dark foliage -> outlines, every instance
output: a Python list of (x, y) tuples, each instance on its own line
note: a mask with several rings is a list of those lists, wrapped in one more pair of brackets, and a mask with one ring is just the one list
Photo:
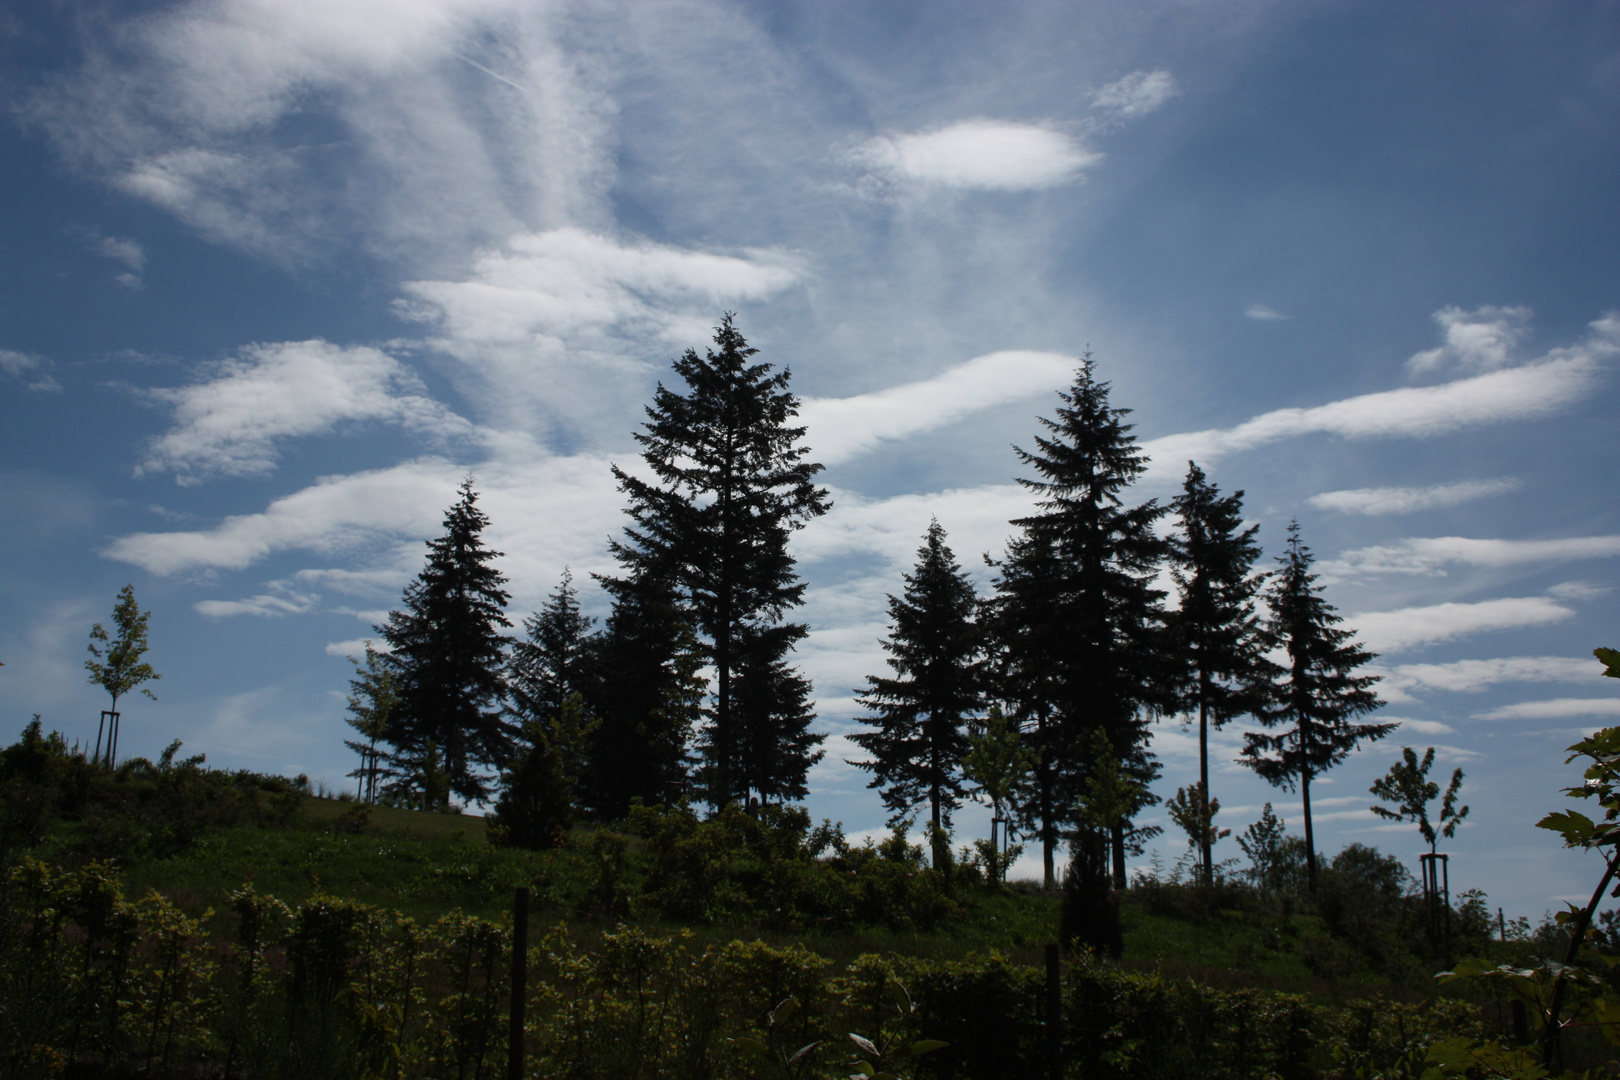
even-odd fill
[(510, 595), (501, 588), (506, 579), (492, 564), (502, 553), (485, 548), (481, 534), (488, 524), (469, 476), (459, 488), (459, 498), (444, 516), (445, 535), (429, 542), (427, 565), (405, 591), (402, 608), (390, 612), (386, 623), (374, 629), (390, 644), (390, 662), (396, 674), (396, 702), (389, 714), (383, 738), (395, 748), (394, 759), (407, 765), (394, 787), (420, 792), (432, 746), (441, 757), (448, 779), (448, 791), (434, 793), (441, 808), (447, 808), (450, 791), (467, 800), (483, 802), (491, 794), (487, 770), (502, 767), (512, 750), (512, 731), (501, 715), (508, 638), (499, 629), (512, 625), (503, 613)]
[(503, 773), (500, 793), (490, 817), (490, 836), (494, 841), (537, 851), (562, 845), (576, 818), (578, 780), (583, 763), (586, 744), (597, 724), (585, 718), (582, 695), (573, 693), (549, 720), (530, 719), (519, 732), (522, 745), (508, 769)]
[(1274, 704), (1259, 718), (1269, 731), (1246, 733), (1240, 761), (1277, 787), (1301, 791), (1308, 876), (1314, 889), (1317, 869), (1310, 803), (1310, 781), (1347, 757), (1362, 742), (1381, 739), (1398, 725), (1354, 723), (1355, 718), (1383, 706), (1373, 689), (1378, 677), (1355, 673), (1375, 656), (1355, 644), (1353, 631), (1342, 629), (1334, 607), (1322, 597), (1309, 548), (1300, 542), (1297, 521), (1290, 524), (1287, 552), (1277, 560), (1282, 565), (1267, 593), (1269, 615), (1266, 628), (1270, 640), (1288, 651), (1288, 669), (1275, 691)]
[[(1253, 599), (1263, 580), (1251, 571), (1261, 549), (1255, 539), (1258, 525), (1243, 529), (1242, 490), (1225, 497), (1191, 461), (1182, 493), (1171, 505), (1179, 527), (1170, 544), (1170, 570), (1179, 590), (1179, 609), (1169, 617), (1169, 648), (1182, 664), (1178, 710), (1197, 718), (1199, 741), (1200, 784), (1194, 789), (1204, 804), (1203, 819), (1209, 820), (1208, 804), (1211, 797), (1208, 756), (1208, 732), (1240, 716), (1264, 712), (1272, 683), (1281, 673), (1265, 656), (1266, 645)], [(1200, 848), (1205, 882), (1214, 881), (1212, 844), (1206, 837)]]
[[(806, 798), (808, 770), (825, 755), (819, 748), (826, 735), (809, 730), (816, 719), (809, 681), (787, 662), (793, 642), (803, 636), (796, 625), (747, 626), (736, 641), (737, 663), (733, 687), (739, 784), (756, 793), (761, 804), (782, 803)], [(702, 744), (708, 748), (713, 732), (706, 730)]]
[(1124, 943), (1118, 898), (1113, 889), (1110, 868), (1108, 835), (1097, 829), (1084, 826), (1070, 842), (1071, 856), (1063, 882), (1059, 940), (1067, 949), (1082, 953), (1088, 951), (1098, 956), (1117, 959), (1122, 955)]
[[(1037, 514), (1013, 522), (1021, 531), (999, 563), (993, 619), (1003, 654), (1001, 695), (1016, 703), (1019, 720), (1028, 720), (1037, 758), (1037, 792), (1028, 809), (1041, 837), (1049, 880), (1060, 828), (1071, 820), (1091, 766), (1082, 752), (1100, 730), (1141, 790), (1139, 809), (1156, 801), (1148, 789), (1159, 768), (1147, 746), (1147, 713), (1173, 709), (1172, 676), (1164, 651), (1162, 592), (1151, 586), (1167, 548), (1153, 528), (1165, 510), (1152, 501), (1128, 507), (1122, 494), (1144, 471), (1147, 461), (1124, 419), (1130, 411), (1109, 405), (1108, 384), (1097, 380), (1088, 355), (1053, 418), (1039, 418), (1048, 434), (1035, 437), (1035, 451), (1016, 450), (1037, 477), (1018, 481), (1037, 497)], [(1110, 844), (1116, 884), (1123, 885), (1129, 818), (1116, 825)]]
[(952, 815), (965, 796), (961, 763), (969, 748), (967, 724), (983, 705), (983, 642), (975, 618), (979, 598), (945, 542), (946, 533), (937, 520), (931, 522), (913, 570), (904, 575), (904, 595), (889, 597), (890, 634), (882, 643), (895, 677), (870, 676), (860, 705), (876, 714), (862, 720), (873, 729), (853, 734), (850, 739), (873, 757), (854, 764), (875, 774), (869, 786), (880, 789), (892, 822), (908, 815), (918, 804), (928, 804), (935, 848), (934, 861), (939, 866)]
[[(687, 388), (685, 395), (659, 385), (644, 430), (635, 436), (658, 483), (650, 483), (616, 467), (613, 472), (629, 501), (628, 513), (633, 523), (611, 548), (630, 580), (652, 577), (673, 583), (715, 674), (707, 752), (710, 802), (717, 807), (748, 796), (747, 768), (739, 757), (743, 747), (734, 705), (741, 647), (749, 632), (781, 624), (785, 613), (802, 602), (803, 587), (786, 546), (790, 533), (828, 509), (827, 492), (812, 483), (821, 466), (807, 460), (808, 448), (797, 445), (806, 429), (788, 425), (798, 410), (786, 370), (773, 374), (770, 364), (749, 362), (754, 353), (727, 314), (704, 357), (690, 349), (672, 366)], [(800, 624), (787, 624), (794, 641), (806, 631)]]
[(511, 710), (520, 725), (529, 720), (547, 721), (559, 715), (571, 695), (584, 693), (587, 687), (590, 649), (590, 629), (595, 620), (582, 614), (570, 572), (566, 570), (558, 586), (542, 609), (523, 620), (524, 637), (514, 643), (509, 666), (508, 686)]

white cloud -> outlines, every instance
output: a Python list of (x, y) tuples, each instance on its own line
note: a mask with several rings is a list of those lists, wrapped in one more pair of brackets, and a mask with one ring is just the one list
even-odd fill
[(198, 613), (211, 618), (220, 618), (244, 615), (267, 617), (277, 617), (292, 614), (302, 614), (312, 610), (320, 598), (318, 594), (301, 594), (283, 590), (234, 601), (204, 600), (193, 605)]
[(1592, 699), (1563, 698), (1514, 704), (1475, 714), (1475, 718), (1485, 720), (1548, 719), (1582, 716), (1620, 717), (1620, 697)]
[(310, 487), (271, 502), (263, 513), (228, 516), (218, 527), (199, 531), (130, 534), (114, 541), (103, 554), (160, 575), (207, 569), (242, 569), (280, 550), (299, 549), (326, 552), (355, 548), (378, 537), (425, 537), (433, 535), (439, 514), (454, 500), (454, 490), (466, 472), (465, 468), (437, 458), (427, 458), (372, 472), (325, 478)]
[(1367, 515), (1407, 513), (1429, 508), (1454, 506), (1473, 500), (1515, 491), (1522, 486), (1522, 482), (1512, 476), (1493, 479), (1466, 481), (1420, 487), (1385, 487), (1341, 490), (1323, 493), (1311, 497), (1308, 504), (1319, 509)]
[(1540, 417), (1559, 411), (1587, 397), (1602, 371), (1599, 361), (1620, 351), (1620, 320), (1608, 317), (1590, 323), (1592, 333), (1581, 344), (1552, 350), (1538, 363), (1487, 373), (1434, 386), (1404, 388), (1354, 397), (1311, 408), (1286, 408), (1263, 414), (1234, 427), (1171, 435), (1144, 442), (1143, 449), (1157, 462), (1209, 461), (1288, 438), (1318, 433), (1350, 438), (1391, 437), (1428, 438), (1483, 424)]
[(1448, 564), (1494, 567), (1620, 556), (1620, 535), (1533, 540), (1476, 539), (1459, 537), (1412, 538), (1392, 544), (1349, 550), (1334, 560), (1322, 561), (1320, 568), (1324, 576), (1342, 577), (1354, 574), (1395, 573), (1442, 575)]
[(502, 423), (523, 428), (544, 420), (589, 430), (605, 421), (617, 433), (648, 388), (647, 356), (709, 339), (720, 311), (728, 304), (766, 299), (803, 280), (806, 271), (794, 257), (780, 252), (749, 250), (731, 254), (700, 252), (649, 243), (624, 243), (571, 227), (511, 236), (501, 249), (481, 252), (463, 279), (408, 282), (400, 314), (431, 326), (430, 344), (460, 361), (457, 382)]
[(137, 241), (131, 238), (106, 236), (98, 239), (98, 251), (104, 256), (122, 262), (133, 272), (138, 274), (144, 269), (146, 258), (143, 248)]
[(1401, 724), (1401, 730), (1427, 735), (1442, 735), (1455, 733), (1455, 729), (1443, 722), (1419, 719), (1391, 717), (1386, 715), (1380, 717), (1381, 722), (1395, 722)]
[(1560, 583), (1551, 587), (1546, 590), (1547, 595), (1560, 599), (1576, 601), (1588, 601), (1597, 599), (1609, 594), (1613, 590), (1609, 587), (1590, 582), (1577, 580)]
[(1257, 302), (1250, 305), (1243, 313), (1246, 318), (1257, 321), (1272, 321), (1285, 320), (1289, 317), (1262, 303)]
[(1132, 119), (1155, 111), (1180, 92), (1171, 73), (1165, 70), (1134, 72), (1091, 93), (1092, 109), (1101, 114), (1107, 121), (1116, 122)]
[(44, 358), (7, 349), (0, 348), (0, 374), (23, 383), (27, 390), (39, 392), (61, 392), (62, 386), (44, 369), (50, 365)]
[(831, 466), (875, 449), (881, 444), (942, 426), (986, 408), (1048, 392), (1070, 380), (1079, 361), (1071, 356), (1047, 352), (1005, 351), (981, 356), (951, 368), (933, 378), (847, 398), (804, 399), (801, 404), (800, 421), (808, 428), (806, 442), (814, 449), (815, 459)]
[(851, 161), (866, 172), (860, 188), (870, 194), (882, 194), (893, 189), (914, 186), (977, 190), (1028, 191), (1052, 187), (1079, 179), (1083, 170), (1102, 160), (1103, 153), (1088, 150), (1064, 133), (1035, 125), (978, 119), (963, 122), (935, 131), (875, 137), (851, 153)]
[(368, 644), (377, 652), (389, 652), (389, 647), (386, 641), (376, 638), (359, 638), (345, 641), (328, 643), (324, 648), (324, 652), (331, 656), (349, 659), (363, 659)]
[(1438, 664), (1402, 664), (1382, 672), (1381, 693), (1390, 688), (1406, 691), (1437, 690), (1451, 692), (1480, 692), (1502, 683), (1540, 682), (1595, 681), (1602, 677), (1602, 666), (1591, 657), (1579, 658), (1555, 656), (1518, 656), (1490, 659), (1470, 659)]
[(1491, 371), (1507, 366), (1512, 362), (1514, 350), (1528, 335), (1531, 309), (1521, 306), (1510, 307), (1482, 306), (1468, 313), (1453, 305), (1434, 313), (1433, 319), (1441, 328), (1444, 341), (1442, 346), (1416, 354), (1408, 360), (1409, 370), (1415, 374), (1427, 374), (1449, 366), (1468, 371)]
[[(561, 48), (557, 27), (572, 18), (568, 11), (511, 0), (362, 0), (293, 5), (272, 0), (190, 3), (112, 25), (105, 34), (80, 38), (87, 58), (73, 77), (56, 81), (28, 97), (20, 109), (70, 160), (174, 214), (207, 237), (286, 262), (357, 243), (376, 252), (454, 258), (473, 243), (597, 212), (613, 175), (608, 138), (614, 107), (590, 62)], [(478, 56), (485, 70), (507, 72), (496, 81), (467, 67)], [(323, 120), (314, 135), (300, 123), (312, 114)]]
[(330, 433), (347, 425), (367, 421), (388, 422), (437, 439), (472, 433), (472, 426), (426, 395), (426, 389), (410, 370), (386, 354), (369, 347), (340, 347), (318, 340), (247, 346), (238, 355), (210, 367), (204, 380), (181, 388), (150, 391), (150, 397), (173, 405), (177, 425), (153, 441), (138, 471), (174, 471), (182, 484), (211, 476), (263, 476), (274, 470), (279, 440)]
[(1376, 653), (1388, 653), (1494, 630), (1546, 625), (1573, 616), (1572, 610), (1544, 597), (1503, 598), (1475, 603), (1448, 603), (1383, 612), (1364, 613), (1346, 618), (1346, 626), (1357, 631), (1363, 644)]

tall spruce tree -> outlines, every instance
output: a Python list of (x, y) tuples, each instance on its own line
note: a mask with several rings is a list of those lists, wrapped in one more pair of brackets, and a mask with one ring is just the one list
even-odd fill
[(1095, 379), (1094, 362), (1087, 353), (1054, 418), (1039, 418), (1047, 434), (1037, 436), (1034, 451), (1014, 450), (1037, 476), (1018, 481), (1037, 497), (1037, 514), (1012, 522), (1023, 531), (997, 566), (997, 617), (1004, 650), (1031, 649), (1031, 656), (1009, 658), (1005, 669), (1018, 675), (1007, 688), (1024, 712), (1034, 712), (1033, 737), (1037, 754), (1038, 816), (1048, 880), (1052, 880), (1054, 849), (1062, 824), (1070, 821), (1094, 762), (1088, 760), (1094, 731), (1104, 733), (1114, 756), (1141, 790), (1133, 811), (1112, 823), (1110, 841), (1115, 885), (1124, 886), (1126, 854), (1140, 845), (1130, 818), (1155, 800), (1148, 789), (1159, 768), (1147, 745), (1149, 715), (1173, 709), (1163, 645), (1163, 593), (1151, 586), (1166, 549), (1153, 527), (1165, 511), (1154, 500), (1128, 507), (1120, 496), (1145, 470), (1147, 461), (1124, 419), (1130, 411), (1109, 405), (1108, 384)]
[[(1267, 690), (1281, 671), (1265, 657), (1265, 643), (1254, 598), (1264, 579), (1252, 571), (1261, 549), (1255, 539), (1258, 525), (1243, 529), (1242, 490), (1225, 497), (1191, 461), (1182, 493), (1171, 505), (1180, 526), (1170, 543), (1171, 572), (1179, 593), (1179, 609), (1170, 616), (1170, 649), (1183, 665), (1179, 710), (1196, 718), (1198, 724), (1200, 779), (1188, 792), (1203, 803), (1198, 816), (1204, 822), (1211, 818), (1208, 741), (1210, 727), (1218, 729), (1240, 715), (1259, 715), (1267, 705)], [(1203, 882), (1213, 883), (1212, 829), (1198, 832)]]
[(458, 490), (459, 499), (445, 512), (443, 537), (426, 542), (429, 550), (426, 566), (404, 592), (402, 609), (391, 611), (386, 622), (374, 628), (390, 645), (388, 662), (395, 672), (395, 703), (388, 716), (384, 739), (398, 749), (392, 757), (407, 765), (444, 769), (449, 786), (433, 785), (438, 808), (446, 810), (450, 791), (469, 801), (485, 802), (491, 792), (487, 770), (501, 769), (512, 751), (512, 730), (502, 717), (508, 637), (499, 628), (512, 626), (503, 613), (510, 595), (501, 588), (506, 579), (492, 563), (503, 554), (485, 547), (481, 534), (488, 524), (469, 475)]
[(667, 574), (675, 585), (714, 672), (708, 753), (709, 801), (716, 807), (748, 798), (747, 768), (738, 762), (742, 744), (733, 706), (741, 643), (748, 635), (779, 624), (802, 636), (802, 624), (783, 623), (784, 614), (801, 603), (804, 589), (786, 545), (791, 533), (830, 507), (826, 492), (812, 482), (822, 466), (806, 460), (808, 450), (798, 444), (806, 429), (789, 424), (797, 414), (797, 398), (787, 389), (790, 372), (773, 373), (771, 364), (749, 362), (758, 351), (749, 346), (727, 313), (704, 357), (689, 349), (672, 367), (688, 388), (684, 395), (659, 385), (643, 431), (635, 435), (657, 484), (613, 467), (633, 523), (611, 548), (630, 578), (641, 573)]
[(1354, 642), (1354, 631), (1343, 629), (1335, 608), (1323, 598), (1317, 575), (1311, 572), (1312, 552), (1300, 541), (1298, 522), (1290, 523), (1286, 554), (1278, 558), (1280, 566), (1266, 595), (1269, 611), (1266, 628), (1269, 639), (1288, 653), (1287, 671), (1275, 687), (1273, 705), (1258, 718), (1272, 732), (1247, 732), (1240, 761), (1276, 787), (1301, 791), (1309, 888), (1316, 889), (1317, 868), (1310, 800), (1310, 781), (1346, 758), (1361, 742), (1381, 739), (1398, 725), (1355, 723), (1354, 719), (1384, 705), (1373, 690), (1378, 676), (1356, 672), (1375, 657)]
[(868, 787), (879, 788), (893, 824), (925, 801), (929, 807), (936, 867), (942, 865), (949, 852), (942, 850), (953, 813), (965, 796), (961, 764), (969, 751), (968, 724), (983, 706), (983, 641), (975, 618), (978, 600), (974, 587), (945, 542), (945, 531), (936, 518), (929, 525), (913, 571), (904, 575), (904, 594), (889, 597), (890, 635), (882, 644), (895, 677), (868, 676), (868, 687), (858, 703), (875, 714), (862, 720), (873, 729), (850, 736), (872, 759), (853, 763), (875, 775)]
[(524, 619), (525, 636), (514, 644), (509, 665), (509, 689), (511, 709), (521, 724), (529, 720), (547, 721), (560, 715), (564, 705), (573, 694), (584, 694), (592, 618), (582, 614), (570, 570), (565, 569), (562, 579), (541, 610)]

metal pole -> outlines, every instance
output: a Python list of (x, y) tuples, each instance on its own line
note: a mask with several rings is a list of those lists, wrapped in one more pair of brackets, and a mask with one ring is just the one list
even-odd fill
[(509, 1054), (507, 1080), (524, 1080), (524, 1046), (528, 929), (528, 914), (530, 891), (529, 887), (517, 887), (514, 898), (511, 973), (511, 997), (509, 1013)]
[(1050, 1080), (1062, 1080), (1061, 994), (1059, 948), (1058, 944), (1047, 944), (1045, 950), (1046, 974), (1048, 1066)]

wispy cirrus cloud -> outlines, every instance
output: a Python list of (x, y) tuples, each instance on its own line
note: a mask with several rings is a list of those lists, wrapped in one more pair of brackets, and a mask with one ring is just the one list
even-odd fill
[(301, 614), (311, 611), (320, 600), (319, 594), (296, 592), (282, 582), (272, 582), (270, 592), (238, 600), (203, 600), (192, 605), (198, 613), (211, 618), (224, 618), (238, 616), (276, 617)]
[(1273, 410), (1233, 427), (1170, 435), (1143, 442), (1143, 448), (1157, 462), (1209, 461), (1293, 437), (1321, 434), (1350, 438), (1429, 438), (1485, 424), (1542, 417), (1566, 408), (1587, 396), (1600, 377), (1601, 361), (1620, 352), (1620, 316), (1608, 315), (1590, 324), (1591, 333), (1577, 345), (1554, 349), (1535, 363), (1493, 371), (1433, 386), (1409, 387), (1358, 396), (1315, 407)]
[(1375, 653), (1388, 653), (1492, 631), (1547, 625), (1574, 616), (1573, 610), (1545, 597), (1497, 598), (1475, 603), (1448, 603), (1382, 612), (1366, 612), (1346, 618), (1346, 625), (1358, 632), (1361, 642)]
[(1385, 487), (1352, 489), (1327, 492), (1312, 496), (1308, 501), (1313, 508), (1363, 515), (1382, 515), (1408, 513), (1426, 509), (1455, 506), (1482, 498), (1508, 493), (1522, 488), (1522, 482), (1513, 476), (1492, 479), (1464, 481), (1419, 487)]
[(389, 423), (437, 440), (472, 435), (473, 426), (430, 397), (418, 378), (398, 360), (372, 347), (340, 347), (321, 340), (250, 345), (234, 356), (207, 367), (203, 379), (183, 387), (148, 391), (146, 396), (173, 407), (175, 426), (152, 442), (137, 472), (171, 471), (182, 485), (215, 476), (262, 476), (274, 471), (280, 443), (288, 439), (326, 434), (367, 422)]
[(498, 422), (527, 430), (538, 424), (562, 425), (577, 434), (609, 418), (616, 432), (633, 413), (631, 402), (644, 396), (651, 371), (646, 357), (711, 337), (717, 312), (726, 305), (769, 298), (801, 282), (808, 273), (798, 258), (772, 251), (703, 252), (650, 243), (622, 242), (572, 226), (539, 233), (518, 234), (476, 256), (468, 273), (458, 279), (412, 281), (403, 285), (407, 297), (396, 306), (401, 315), (429, 327), (429, 345), (459, 361), (451, 375)]
[(1620, 535), (1532, 540), (1479, 539), (1460, 537), (1410, 538), (1395, 544), (1379, 545), (1347, 551), (1336, 559), (1323, 561), (1318, 566), (1325, 577), (1346, 577), (1352, 575), (1390, 573), (1442, 575), (1448, 565), (1500, 567), (1620, 556)]
[(39, 356), (0, 348), (0, 375), (20, 382), (26, 389), (36, 392), (60, 392), (63, 386), (48, 373), (49, 361)]
[(1105, 124), (1119, 124), (1156, 111), (1181, 92), (1171, 72), (1161, 69), (1152, 71), (1139, 71), (1133, 72), (1092, 92), (1090, 96), (1093, 110)]
[(1610, 717), (1620, 717), (1620, 697), (1589, 699), (1563, 698), (1512, 704), (1475, 714), (1474, 719), (1490, 720), (1554, 719), (1583, 716)]
[(1005, 351), (981, 356), (950, 368), (932, 378), (846, 398), (810, 398), (801, 403), (800, 420), (808, 429), (807, 440), (815, 448), (816, 459), (830, 466), (870, 451), (888, 442), (940, 427), (988, 407), (1047, 393), (1072, 378), (1079, 359), (1054, 352)]
[(1256, 321), (1276, 321), (1285, 320), (1290, 317), (1265, 304), (1256, 302), (1250, 305), (1243, 313), (1246, 318)]
[(1487, 659), (1470, 659), (1438, 664), (1403, 664), (1379, 671), (1381, 676), (1380, 691), (1388, 698), (1391, 690), (1404, 692), (1433, 690), (1470, 693), (1482, 692), (1503, 684), (1526, 682), (1595, 682), (1602, 677), (1602, 666), (1592, 658), (1553, 656), (1516, 656)]

